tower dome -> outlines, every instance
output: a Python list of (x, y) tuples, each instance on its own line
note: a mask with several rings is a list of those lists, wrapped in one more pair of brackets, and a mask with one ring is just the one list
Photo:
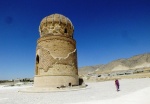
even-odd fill
[(59, 35), (64, 36), (70, 38), (74, 37), (73, 36), (74, 28), (71, 21), (66, 17), (60, 14), (53, 14), (48, 16), (47, 16), (44, 18), (42, 20), (39, 27), (40, 36), (42, 37), (44, 36)]

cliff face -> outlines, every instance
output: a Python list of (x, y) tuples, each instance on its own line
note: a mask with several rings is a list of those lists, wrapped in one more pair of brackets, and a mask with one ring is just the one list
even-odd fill
[(104, 65), (90, 66), (79, 68), (79, 74), (81, 75), (83, 74), (96, 73), (98, 74), (104, 72), (112, 72), (117, 71), (130, 70), (135, 69), (146, 68), (150, 68), (150, 53), (145, 54), (137, 55), (127, 59), (120, 59), (116, 60)]

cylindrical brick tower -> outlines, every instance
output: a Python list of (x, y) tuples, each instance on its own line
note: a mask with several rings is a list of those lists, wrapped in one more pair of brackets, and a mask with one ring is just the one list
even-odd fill
[(60, 14), (53, 14), (44, 18), (41, 22), (39, 27), (40, 37), (37, 42), (36, 55), (36, 64), (34, 82), (34, 87), (45, 87), (47, 88), (52, 87), (56, 87), (74, 85), (79, 85), (78, 75), (77, 60), (77, 55), (76, 42), (73, 38), (73, 36), (74, 28), (70, 20), (66, 17)]

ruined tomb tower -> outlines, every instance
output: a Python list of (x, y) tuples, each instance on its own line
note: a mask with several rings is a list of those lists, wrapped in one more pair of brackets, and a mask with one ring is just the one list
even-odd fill
[(36, 55), (36, 64), (34, 82), (34, 87), (56, 87), (72, 85), (79, 85), (78, 77), (77, 58), (76, 42), (73, 38), (74, 27), (70, 20), (66, 17), (60, 14), (52, 14), (42, 19), (42, 20), (39, 27), (40, 37), (37, 42)]

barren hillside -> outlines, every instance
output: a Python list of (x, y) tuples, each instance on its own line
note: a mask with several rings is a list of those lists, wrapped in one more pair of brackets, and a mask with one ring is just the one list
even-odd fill
[(146, 53), (148, 54), (143, 54), (134, 56), (130, 58), (125, 59), (121, 59), (115, 60), (109, 63), (104, 65), (88, 66), (80, 68), (79, 69), (79, 73), (80, 75), (94, 73), (99, 73), (111, 71), (111, 72), (114, 71), (118, 71), (129, 70), (134, 69), (145, 68), (149, 68), (150, 66), (150, 53)]

